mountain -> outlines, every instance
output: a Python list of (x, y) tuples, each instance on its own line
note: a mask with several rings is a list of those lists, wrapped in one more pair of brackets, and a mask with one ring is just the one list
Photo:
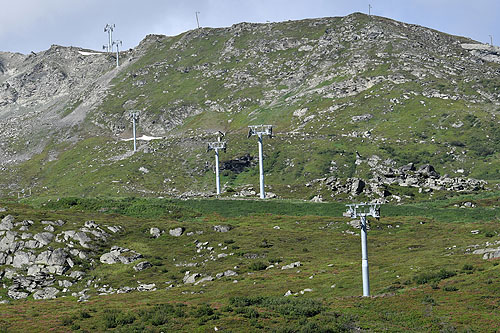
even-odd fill
[[(6, 195), (30, 188), (37, 195), (120, 195), (188, 196), (211, 195), (215, 192), (212, 153), (205, 153), (206, 142), (215, 140), (217, 131), (226, 132), (227, 152), (221, 154), (223, 188), (226, 196), (246, 196), (258, 191), (257, 148), (256, 139), (246, 139), (247, 125), (273, 124), (275, 137), (263, 140), (267, 190), (285, 198), (328, 200), (349, 198), (395, 200), (414, 200), (450, 195), (458, 191), (474, 191), (495, 188), (500, 181), (500, 48), (418, 26), (383, 18), (356, 13), (349, 16), (263, 24), (241, 23), (228, 28), (201, 28), (172, 37), (148, 35), (136, 48), (120, 53), (121, 65), (116, 69), (114, 55), (71, 47), (52, 46), (48, 51), (28, 55), (0, 53), (0, 147), (2, 194)], [(138, 134), (149, 136), (148, 140), (139, 140), (139, 152), (131, 152), (131, 142), (122, 140), (131, 137), (130, 110), (140, 110)]]

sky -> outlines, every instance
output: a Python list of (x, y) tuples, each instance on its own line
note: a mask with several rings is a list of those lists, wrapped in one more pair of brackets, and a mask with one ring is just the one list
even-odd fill
[(196, 12), (198, 12), (200, 27), (225, 27), (242, 22), (255, 22), (260, 23), (323, 17), (343, 16), (356, 12), (368, 13), (370, 4), (372, 15), (382, 16), (409, 23), (417, 24), (455, 35), (465, 36), (484, 43), (490, 43), (492, 37), (494, 45), (500, 45), (500, 0), (0, 0), (0, 51), (27, 53), (46, 50), (53, 44), (101, 50), (108, 38), (104, 30), (105, 24), (115, 24), (113, 39), (123, 41), (122, 49), (134, 48), (147, 34), (161, 34), (173, 36), (197, 27)]

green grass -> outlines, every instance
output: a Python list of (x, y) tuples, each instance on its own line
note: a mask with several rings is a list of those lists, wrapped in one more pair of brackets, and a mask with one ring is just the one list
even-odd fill
[[(484, 245), (499, 240), (497, 196), (487, 194), (479, 196), (465, 196), (401, 206), (383, 205), (380, 220), (369, 219), (371, 227), (368, 236), (371, 288), (374, 298), (352, 297), (361, 295), (359, 231), (346, 224), (350, 219), (341, 217), (346, 206), (339, 203), (317, 204), (297, 201), (201, 200), (180, 200), (136, 198), (61, 198), (57, 200), (33, 199), (22, 204), (4, 200), (1, 205), (18, 220), (32, 219), (37, 226), (40, 220), (61, 219), (67, 222), (63, 230), (69, 230), (91, 219), (102, 225), (121, 225), (124, 229), (94, 251), (95, 260), (113, 244), (139, 251), (154, 267), (136, 273), (129, 264), (84, 266), (90, 272), (82, 281), (71, 287), (75, 291), (81, 290), (90, 278), (99, 285), (106, 284), (115, 288), (155, 282), (159, 290), (151, 292), (97, 296), (92, 284), (90, 302), (80, 304), (72, 297), (46, 301), (24, 300), (1, 306), (0, 323), (9, 331), (29, 330), (36, 332), (47, 326), (63, 331), (72, 330), (93, 331), (114, 330), (122, 332), (149, 330), (153, 332), (168, 331), (209, 331), (216, 327), (234, 331), (274, 330), (278, 332), (374, 330), (399, 331), (403, 329), (419, 331), (459, 330), (494, 331), (500, 322), (496, 310), (498, 306), (499, 266), (496, 260), (487, 261), (469, 251), (474, 244)], [(214, 276), (229, 269), (237, 271), (239, 276), (207, 282), (199, 286), (181, 284), (184, 273), (188, 271)], [(217, 260), (203, 261), (211, 255), (206, 249), (196, 254), (195, 240), (214, 246), (214, 257), (219, 253), (233, 254)], [(149, 238), (150, 227), (159, 227), (168, 232), (158, 239)], [(453, 207), (455, 202), (474, 201), (478, 207), (467, 210)], [(168, 230), (181, 225), (186, 229), (182, 237), (169, 237)], [(234, 227), (227, 233), (215, 233), (211, 227), (222, 224)], [(281, 270), (279, 265), (285, 265), (299, 260), (303, 266), (289, 270)], [(185, 267), (174, 264), (202, 262), (197, 267)], [(284, 297), (288, 289), (298, 296)], [(266, 269), (269, 265), (278, 263), (278, 267)], [(470, 233), (476, 229), (480, 230), (479, 234)], [(164, 289), (172, 283), (175, 288)], [(185, 234), (200, 231), (189, 237)]]

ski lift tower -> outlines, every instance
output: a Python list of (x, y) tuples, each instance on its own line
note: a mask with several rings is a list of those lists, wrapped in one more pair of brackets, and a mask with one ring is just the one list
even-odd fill
[(133, 124), (133, 134), (134, 152), (138, 151), (137, 150), (136, 139), (136, 123), (139, 119), (139, 115), (140, 115), (138, 110), (132, 110), (130, 111), (129, 112), (129, 118), (132, 120)]
[(379, 219), (380, 215), (380, 204), (376, 203), (361, 203), (357, 204), (350, 204), (346, 205), (348, 208), (344, 215), (344, 216), (354, 218), (360, 218), (361, 224), (361, 236), (362, 258), (362, 270), (363, 292), (363, 296), (366, 297), (370, 296), (369, 275), (369, 271), (367, 249), (367, 222), (366, 217), (371, 216)]
[(219, 165), (219, 150), (224, 150), (222, 151), (226, 152), (226, 142), (222, 142), (222, 138), (226, 135), (220, 131), (218, 133), (218, 137), (216, 142), (210, 142), (208, 143), (207, 152), (214, 150), (215, 152), (215, 163), (216, 171), (215, 169), (216, 177), (216, 190), (218, 196), (221, 192), (220, 187)]
[(117, 40), (112, 42), (112, 45), (116, 45), (116, 67), (119, 67), (119, 46), (123, 45), (121, 40)]
[(262, 138), (264, 134), (272, 138), (272, 125), (250, 125), (249, 128), (248, 138), (254, 135), (258, 136), (259, 158), (260, 185), (260, 198), (265, 199), (264, 179), (263, 160), (263, 147)]
[(115, 26), (115, 24), (106, 24), (105, 29), (104, 27), (104, 32), (107, 32), (108, 34), (108, 45), (107, 52), (112, 52), (113, 42), (112, 38), (112, 34), (114, 30)]

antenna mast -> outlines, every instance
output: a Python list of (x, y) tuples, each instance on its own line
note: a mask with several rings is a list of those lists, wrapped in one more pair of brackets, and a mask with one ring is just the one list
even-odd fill
[(198, 30), (200, 27), (198, 15), (199, 14), (201, 13), (198, 11), (195, 12), (197, 24)]
[(215, 169), (216, 177), (216, 190), (218, 196), (221, 192), (220, 187), (219, 165), (219, 150), (224, 150), (222, 151), (226, 152), (226, 142), (222, 142), (222, 138), (226, 135), (220, 131), (218, 133), (217, 141), (215, 142), (209, 142), (208, 144), (207, 151), (208, 153), (211, 149), (215, 151), (215, 163), (216, 171)]
[(367, 222), (366, 217), (370, 216), (374, 217), (378, 219), (380, 216), (380, 204), (376, 203), (360, 203), (358, 204), (350, 204), (346, 205), (348, 208), (344, 215), (344, 216), (354, 218), (360, 218), (361, 224), (361, 235), (362, 257), (362, 269), (363, 291), (363, 296), (366, 297), (370, 296), (369, 273), (368, 259), (367, 248)]
[(254, 135), (258, 136), (259, 158), (259, 162), (260, 184), (260, 198), (265, 199), (264, 179), (263, 160), (263, 149), (262, 136), (265, 135), (269, 136), (269, 138), (272, 138), (272, 125), (250, 125), (249, 128), (248, 138)]

